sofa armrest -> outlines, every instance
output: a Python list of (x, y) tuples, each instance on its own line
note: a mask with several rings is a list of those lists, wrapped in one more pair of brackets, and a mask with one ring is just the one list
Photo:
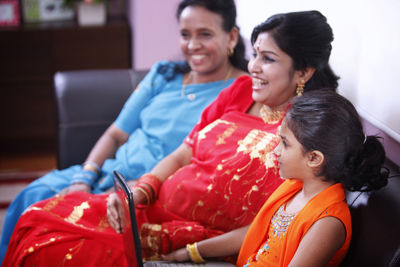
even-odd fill
[(135, 71), (128, 69), (122, 69), (118, 70), (87, 70), (67, 71), (57, 72), (54, 76), (54, 87), (56, 100), (58, 141), (57, 142), (57, 168), (62, 169), (74, 164), (82, 163), (86, 158), (92, 147), (105, 130), (116, 118), (126, 100), (147, 72), (148, 71)]

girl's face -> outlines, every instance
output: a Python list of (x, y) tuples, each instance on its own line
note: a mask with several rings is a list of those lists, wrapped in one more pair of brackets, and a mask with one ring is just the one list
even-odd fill
[(235, 47), (237, 41), (236, 30), (228, 33), (222, 28), (223, 20), (221, 16), (202, 7), (194, 6), (189, 6), (184, 9), (181, 14), (179, 19), (180, 35), (180, 46), (184, 56), (192, 70), (201, 74), (206, 74), (228, 66), (228, 49)]
[(249, 61), (248, 68), (253, 78), (253, 92), (252, 96), (255, 101), (262, 103), (272, 108), (281, 106), (286, 104), (289, 99), (295, 95), (296, 86), (301, 80), (302, 72), (293, 70), (293, 63), (291, 57), (280, 49), (272, 36), (269, 32), (261, 32), (258, 36), (256, 41), (253, 46), (254, 50), (254, 57)]
[(292, 132), (287, 126), (285, 117), (281, 125), (281, 140), (279, 144), (274, 151), (278, 158), (280, 176), (285, 179), (289, 178), (293, 178), (300, 179), (306, 175), (309, 168), (307, 162), (308, 158), (306, 153), (304, 153), (303, 148)]

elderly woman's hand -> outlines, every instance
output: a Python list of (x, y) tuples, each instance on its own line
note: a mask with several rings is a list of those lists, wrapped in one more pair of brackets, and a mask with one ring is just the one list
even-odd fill
[(91, 192), (91, 188), (90, 185), (83, 183), (75, 183), (65, 188), (58, 193), (59, 195), (63, 196), (72, 192), (79, 191), (81, 191), (89, 193)]

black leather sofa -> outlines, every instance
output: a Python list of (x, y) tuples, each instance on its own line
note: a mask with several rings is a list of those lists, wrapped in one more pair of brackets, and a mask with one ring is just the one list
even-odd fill
[[(126, 70), (88, 70), (61, 72), (56, 73), (54, 79), (56, 101), (58, 116), (58, 168), (64, 168), (70, 165), (82, 163), (98, 138), (117, 116), (124, 102), (147, 72), (145, 71), (134, 71)], [(400, 180), (398, 176), (390, 179), (387, 186), (376, 192), (369, 193), (347, 192), (347, 200), (352, 214), (353, 230), (353, 235), (350, 252), (341, 266), (400, 266)], [(392, 171), (392, 175), (399, 175), (399, 167), (388, 162), (388, 166)]]
[(352, 219), (352, 226), (353, 234), (349, 252), (345, 260), (341, 266), (365, 266), (378, 267), (379, 266), (400, 267), (400, 186), (399, 167), (387, 160), (386, 166), (391, 170), (391, 177), (387, 186), (377, 191), (371, 192), (347, 192), (346, 197), (350, 208)]
[(148, 71), (136, 71), (128, 69), (119, 69), (117, 70), (85, 70), (57, 72), (54, 76), (54, 85), (56, 101), (57, 119), (57, 168), (62, 169), (74, 164), (80, 164), (85, 160), (90, 150), (101, 135), (105, 130), (115, 119), (118, 115), (124, 103)]

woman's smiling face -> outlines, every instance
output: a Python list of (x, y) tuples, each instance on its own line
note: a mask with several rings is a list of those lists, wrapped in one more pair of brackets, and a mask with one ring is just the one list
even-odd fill
[(229, 62), (227, 53), (228, 53), (229, 48), (234, 47), (237, 41), (232, 35), (223, 29), (223, 18), (218, 14), (212, 12), (202, 7), (196, 6), (189, 6), (184, 9), (179, 17), (180, 39), (180, 46), (184, 56), (193, 71), (200, 73), (209, 73), (226, 66)]
[(301, 71), (295, 71), (293, 68), (293, 64), (292, 59), (289, 55), (282, 51), (276, 43), (272, 35), (268, 32), (263, 32), (258, 35), (253, 47), (254, 51), (254, 57), (249, 62), (248, 67), (253, 79), (253, 99), (258, 102), (262, 103), (272, 108), (278, 107), (284, 105), (295, 95), (296, 85), (301, 82)]

